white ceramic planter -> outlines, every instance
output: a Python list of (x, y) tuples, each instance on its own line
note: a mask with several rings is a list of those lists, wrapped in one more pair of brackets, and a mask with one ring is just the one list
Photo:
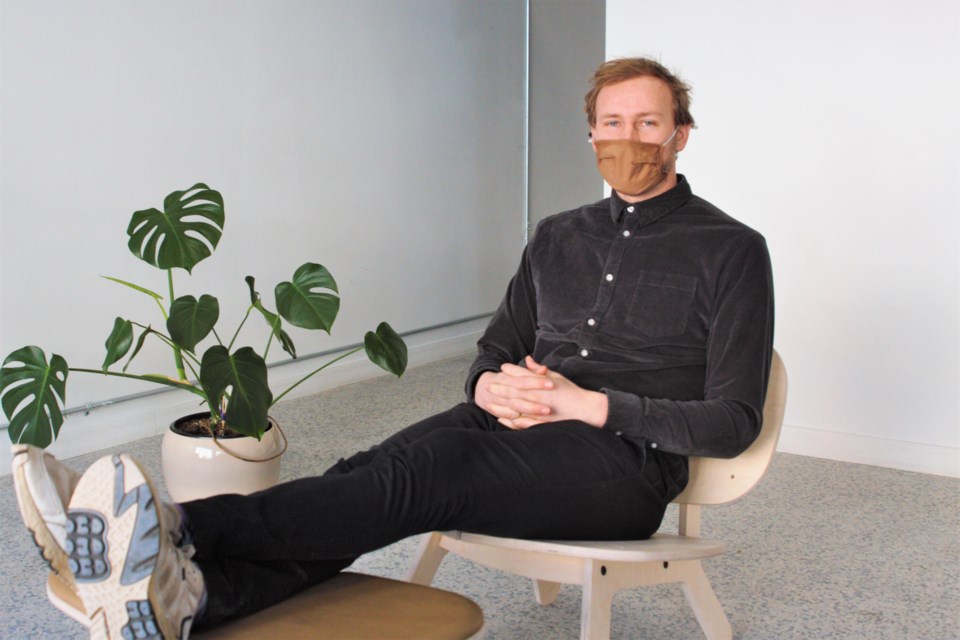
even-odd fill
[[(219, 446), (211, 437), (186, 435), (175, 431), (172, 424), (162, 439), (161, 455), (164, 480), (171, 498), (176, 502), (184, 502), (226, 493), (248, 494), (274, 486), (279, 480), (281, 456), (276, 455), (282, 451), (284, 442), (276, 422), (269, 417), (270, 427), (259, 441), (251, 437), (218, 438)], [(264, 461), (252, 462), (239, 459), (224, 450), (228, 450), (245, 458)]]

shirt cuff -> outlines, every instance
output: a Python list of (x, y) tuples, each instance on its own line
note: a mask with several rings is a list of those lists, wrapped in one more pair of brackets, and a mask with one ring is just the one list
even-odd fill
[(468, 402), (473, 403), (475, 398), (475, 390), (477, 382), (483, 373), (490, 371), (496, 372), (499, 371), (499, 366), (491, 364), (485, 364), (475, 363), (468, 375), (465, 385), (466, 398)]
[(601, 391), (608, 396), (608, 411), (607, 420), (603, 428), (619, 435), (632, 432), (637, 433), (642, 410), (640, 397), (632, 394), (602, 387)]

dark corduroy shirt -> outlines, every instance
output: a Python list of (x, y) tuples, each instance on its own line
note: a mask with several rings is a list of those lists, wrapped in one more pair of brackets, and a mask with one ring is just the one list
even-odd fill
[(525, 250), (505, 297), (478, 344), (479, 352), (466, 383), (469, 398), (482, 372), (498, 370), (503, 363), (520, 363), (527, 354), (585, 388), (604, 392), (610, 401), (606, 429), (648, 448), (669, 454), (732, 457), (743, 451), (758, 436), (772, 352), (774, 310), (771, 269), (764, 237), (693, 194), (683, 175), (673, 189), (645, 202), (629, 204), (617, 196), (543, 219)]

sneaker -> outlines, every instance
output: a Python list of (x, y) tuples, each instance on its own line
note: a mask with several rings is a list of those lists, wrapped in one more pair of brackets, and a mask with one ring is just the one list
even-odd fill
[(33, 535), (35, 543), (53, 572), (57, 574), (73, 589), (73, 578), (68, 566), (68, 559), (65, 550), (67, 519), (67, 507), (80, 478), (79, 473), (61, 463), (52, 455), (37, 447), (23, 444), (15, 444), (11, 447), (12, 459), (12, 473), (18, 505), (24, 522)]
[(91, 637), (115, 640), (138, 638), (186, 639), (204, 594), (204, 584), (200, 570), (190, 559), (190, 550), (176, 547), (170, 527), (178, 525), (165, 515), (176, 510), (163, 508), (156, 498), (157, 493), (143, 469), (128, 455), (114, 455), (100, 459), (84, 473), (75, 490), (69, 506), (65, 547), (81, 600), (88, 614)]
[[(34, 541), (44, 559), (55, 576), (47, 580), (47, 597), (55, 607), (73, 619), (86, 625), (89, 621), (76, 593), (77, 589), (65, 549), (67, 518), (67, 506), (81, 477), (80, 473), (65, 465), (49, 453), (40, 448), (25, 444), (12, 444), (11, 449), (12, 460), (11, 469), (18, 506), (24, 522), (33, 535)], [(174, 544), (179, 544), (181, 535), (179, 511), (172, 505), (164, 504), (163, 515), (170, 524), (169, 528)]]

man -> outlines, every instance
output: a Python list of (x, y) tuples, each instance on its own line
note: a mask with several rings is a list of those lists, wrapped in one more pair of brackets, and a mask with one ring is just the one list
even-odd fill
[[(688, 455), (736, 456), (759, 434), (772, 346), (773, 308), (769, 260), (763, 237), (696, 196), (674, 166), (693, 129), (688, 86), (654, 60), (625, 58), (600, 65), (585, 100), (590, 133), (600, 172), (614, 190), (610, 198), (544, 219), (524, 251), (519, 268), (482, 339), (466, 382), (468, 402), (402, 430), (378, 446), (339, 462), (322, 476), (299, 479), (251, 496), (221, 496), (175, 506), (158, 506), (146, 474), (126, 455), (102, 458), (77, 481), (53, 458), (29, 447), (15, 450), (17, 486), (24, 516), (48, 558), (65, 553), (96, 637), (125, 637), (140, 630), (185, 638), (192, 624), (212, 624), (263, 608), (336, 573), (364, 553), (417, 533), (452, 528), (500, 536), (564, 539), (648, 538), (659, 527), (666, 505), (685, 487)], [(46, 535), (60, 521), (66, 533)]]

